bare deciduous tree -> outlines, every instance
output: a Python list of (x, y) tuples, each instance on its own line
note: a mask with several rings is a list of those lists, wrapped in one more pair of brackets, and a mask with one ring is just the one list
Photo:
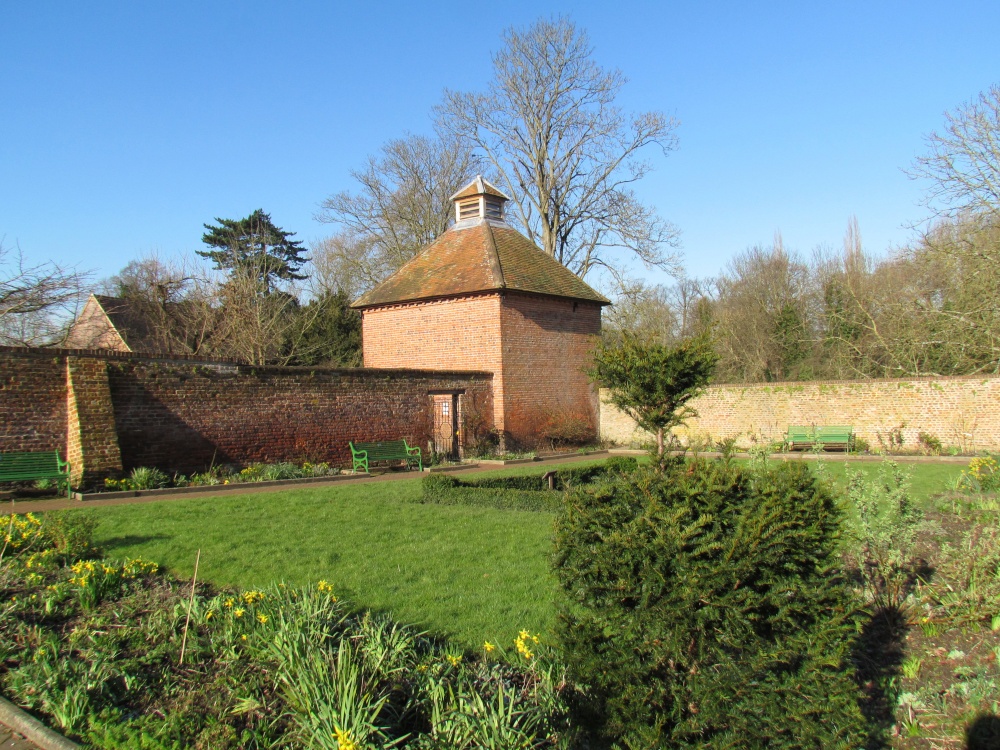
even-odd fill
[(624, 336), (631, 336), (643, 342), (667, 346), (700, 333), (703, 328), (698, 313), (699, 304), (711, 300), (712, 282), (685, 277), (669, 285), (649, 285), (640, 280), (635, 280), (621, 287), (615, 303), (607, 312), (604, 327), (605, 338), (611, 341), (619, 341)]
[(446, 230), (452, 217), (451, 194), (483, 170), (483, 163), (468, 146), (452, 137), (431, 137), (412, 135), (385, 143), (378, 155), (369, 157), (366, 168), (350, 172), (361, 188), (357, 193), (343, 192), (331, 196), (322, 203), (315, 218), (338, 227), (337, 234), (313, 246), (315, 266), (330, 276), (329, 287), (359, 293), (377, 284), (404, 264)]
[(88, 274), (50, 262), (34, 263), (26, 259), (19, 246), (9, 250), (0, 239), (0, 344), (17, 346), (39, 346), (57, 343), (64, 337), (68, 325), (78, 311)]
[(794, 254), (786, 251), (779, 233), (771, 247), (754, 246), (731, 260), (727, 269), (717, 280), (718, 292), (716, 314), (720, 351), (719, 378), (732, 381), (755, 380), (778, 380), (796, 376), (792, 369), (806, 357), (811, 337), (808, 327), (807, 293), (808, 269)]
[(640, 156), (648, 146), (666, 153), (675, 147), (675, 121), (658, 111), (627, 115), (614, 103), (626, 80), (619, 70), (601, 68), (593, 59), (593, 50), (586, 33), (564, 17), (551, 21), (540, 21), (526, 29), (509, 29), (504, 36), (502, 49), (493, 56), (494, 77), (485, 94), (448, 91), (436, 114), (443, 129), (473, 146), (487, 158), (498, 181), (509, 194), (524, 230), (540, 247), (582, 277), (599, 265), (617, 273), (620, 264), (607, 251), (624, 249), (647, 265), (677, 271), (677, 230), (637, 197), (631, 187), (645, 176), (652, 166)]
[(998, 214), (1000, 210), (1000, 85), (995, 85), (971, 102), (962, 105), (945, 115), (946, 123), (943, 131), (931, 133), (927, 138), (930, 153), (917, 159), (910, 176), (929, 179), (928, 202), (942, 214), (953, 216), (963, 212)]
[(215, 294), (214, 286), (201, 268), (185, 260), (165, 260), (153, 253), (130, 262), (117, 274), (102, 283), (102, 291), (123, 300), (131, 317), (142, 330), (137, 332), (141, 337), (144, 350), (166, 353), (205, 353), (211, 351), (211, 338), (218, 321), (218, 311), (213, 305)]

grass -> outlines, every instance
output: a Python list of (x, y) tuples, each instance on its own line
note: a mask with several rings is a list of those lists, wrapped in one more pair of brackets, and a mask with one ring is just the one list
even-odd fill
[[(900, 463), (900, 468), (910, 479), (910, 494), (915, 503), (925, 510), (931, 508), (931, 501), (935, 496), (945, 492), (952, 488), (965, 467), (965, 464), (947, 463)], [(868, 476), (874, 476), (878, 471), (880, 462), (847, 461), (812, 461), (808, 463), (814, 469), (821, 462), (826, 468), (826, 474), (838, 488), (843, 489), (846, 485), (846, 476), (848, 465), (853, 472), (860, 471)]]
[(111, 556), (138, 556), (158, 562), (180, 577), (191, 576), (197, 548), (202, 550), (199, 577), (219, 585), (261, 586), (274, 582), (302, 583), (325, 580), (354, 602), (440, 634), (451, 636), (471, 648), (480, 648), (484, 640), (510, 643), (521, 628), (545, 632), (551, 627), (554, 580), (549, 570), (551, 514), (409, 503), (420, 496), (419, 479), (208, 499), (181, 500), (152, 504), (89, 509), (98, 518), (97, 541)]
[[(97, 541), (113, 556), (140, 556), (160, 563), (182, 578), (191, 576), (196, 550), (202, 549), (199, 577), (219, 585), (260, 586), (279, 581), (298, 583), (326, 580), (359, 605), (391, 613), (397, 619), (455, 639), (471, 648), (479, 648), (484, 640), (510, 643), (521, 628), (547, 633), (554, 622), (555, 581), (549, 568), (552, 522), (551, 514), (412, 503), (420, 496), (419, 479), (246, 495), (88, 509), (98, 518)], [(952, 464), (919, 464), (911, 467), (913, 496), (922, 503), (948, 488), (963, 467)], [(538, 474), (542, 467), (525, 465), (476, 476)], [(824, 462), (829, 477), (842, 484), (845, 476), (844, 462)], [(878, 464), (857, 462), (852, 466), (865, 472), (874, 471)], [(592, 458), (572, 465), (596, 463)]]

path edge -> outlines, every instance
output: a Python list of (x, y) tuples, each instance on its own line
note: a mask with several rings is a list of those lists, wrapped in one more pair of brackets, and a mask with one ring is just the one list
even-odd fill
[(38, 746), (43, 750), (79, 750), (82, 746), (69, 740), (46, 726), (38, 720), (0, 695), (0, 723), (4, 724)]

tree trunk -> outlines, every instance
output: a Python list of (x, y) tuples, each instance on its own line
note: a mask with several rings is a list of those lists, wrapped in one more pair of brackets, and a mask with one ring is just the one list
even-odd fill
[(658, 459), (662, 460), (664, 453), (664, 446), (663, 427), (658, 428), (657, 435), (657, 453)]

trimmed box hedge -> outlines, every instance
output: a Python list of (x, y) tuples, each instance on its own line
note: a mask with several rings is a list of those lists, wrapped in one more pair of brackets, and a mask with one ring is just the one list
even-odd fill
[(550, 490), (544, 474), (524, 476), (486, 478), (475, 480), (463, 480), (451, 475), (431, 474), (422, 479), (422, 497), (420, 502), (439, 504), (481, 506), (505, 510), (519, 510), (541, 512), (557, 512), (562, 508), (564, 492), (580, 486), (596, 483), (635, 470), (638, 462), (633, 458), (625, 457), (612, 457), (603, 463), (586, 467), (562, 469), (555, 472), (554, 491)]

